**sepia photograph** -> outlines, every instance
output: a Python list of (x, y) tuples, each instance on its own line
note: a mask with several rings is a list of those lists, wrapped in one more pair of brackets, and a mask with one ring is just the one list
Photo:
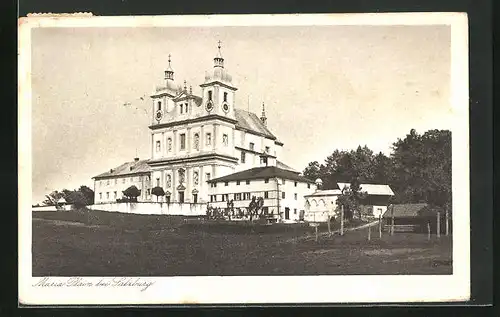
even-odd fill
[[(468, 299), (468, 170), (467, 17), (459, 14), (295, 15), (289, 16), (97, 17), (85, 14), (80, 17), (27, 16), (20, 24), (20, 77), (20, 191), (20, 284), (25, 285), (27, 303), (164, 303), (246, 302), (425, 301)], [(368, 287), (373, 289), (350, 301), (347, 297), (359, 291), (345, 291), (340, 297), (323, 291), (336, 283), (344, 288)], [(256, 294), (265, 284), (274, 295)]]

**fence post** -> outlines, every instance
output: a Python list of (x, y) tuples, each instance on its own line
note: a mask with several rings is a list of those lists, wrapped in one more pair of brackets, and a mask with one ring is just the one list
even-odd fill
[(392, 205), (391, 208), (391, 236), (395, 235), (394, 234), (394, 227), (395, 223), (393, 222), (395, 222), (394, 215), (394, 209)]
[(382, 214), (380, 214), (379, 217), (379, 237), (381, 240), (382, 236)]
[(342, 237), (344, 233), (344, 207), (342, 204), (341, 209), (341, 226), (340, 233)]
[(331, 230), (330, 217), (328, 211), (327, 213), (327, 219), (328, 231), (330, 237), (331, 235)]
[(316, 225), (315, 228), (315, 240), (317, 243), (318, 239), (318, 225)]
[(369, 226), (368, 229), (368, 241), (372, 240), (371, 239), (371, 226)]
[(441, 228), (440, 223), (440, 213), (438, 210), (437, 215), (437, 238), (440, 238), (441, 234), (440, 232)]
[(431, 221), (428, 221), (427, 224), (428, 238), (429, 241), (431, 237), (430, 222)]
[(450, 235), (449, 234), (449, 215), (448, 206), (446, 206), (445, 209), (445, 216), (446, 220), (445, 224), (446, 230), (446, 236)]

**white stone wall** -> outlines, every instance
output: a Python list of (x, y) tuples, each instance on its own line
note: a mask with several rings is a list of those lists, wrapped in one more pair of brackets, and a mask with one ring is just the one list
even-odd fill
[(182, 204), (176, 203), (165, 204), (167, 203), (143, 202), (139, 202), (137, 203), (111, 203), (95, 204), (87, 207), (90, 208), (88, 209), (114, 212), (149, 215), (173, 215), (196, 216), (201, 216), (206, 215), (207, 208), (206, 204), (192, 204), (186, 203)]

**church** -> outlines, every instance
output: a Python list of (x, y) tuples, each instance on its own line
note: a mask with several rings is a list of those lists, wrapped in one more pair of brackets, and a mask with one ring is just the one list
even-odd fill
[[(160, 201), (172, 203), (180, 203), (203, 204), (217, 201), (217, 191), (212, 180), (220, 180), (226, 183), (247, 182), (241, 175), (253, 175), (250, 171), (257, 168), (264, 169), (265, 179), (281, 178), (285, 175), (294, 185), (305, 189), (305, 192), (289, 194), (296, 199), (294, 210), (303, 208), (305, 201), (303, 195), (314, 192), (316, 185), (279, 160), (284, 144), (268, 128), (264, 103), (260, 116), (236, 107), (235, 101), (238, 89), (232, 81), (232, 77), (225, 67), (220, 42), (211, 70), (206, 73), (201, 88), (201, 95), (194, 95), (191, 86), (177, 85), (170, 55), (167, 68), (164, 72), (164, 82), (151, 95), (152, 118), (149, 127), (150, 133), (151, 158), (142, 162), (137, 158), (132, 162), (126, 163), (94, 177), (95, 190), (95, 203), (109, 203), (121, 198), (121, 192), (133, 183), (142, 191), (138, 201)], [(165, 197), (153, 197), (150, 190), (155, 187), (162, 187), (165, 193)], [(239, 189), (233, 188), (229, 190), (225, 188), (224, 195), (228, 192), (240, 193)]]

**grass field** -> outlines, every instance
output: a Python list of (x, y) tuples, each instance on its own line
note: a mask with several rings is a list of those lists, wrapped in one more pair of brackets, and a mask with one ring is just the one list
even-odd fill
[[(76, 212), (50, 213), (33, 213), (33, 276), (147, 276), (240, 275), (305, 275), (328, 274), (451, 274), (451, 237), (432, 238), (429, 242), (426, 235), (407, 233), (397, 233), (391, 237), (386, 232), (380, 240), (377, 230), (372, 228), (372, 240), (367, 242), (367, 228), (348, 232), (343, 236), (336, 235), (329, 237), (322, 235), (316, 243), (313, 229), (302, 224), (261, 226), (211, 224), (195, 222), (187, 224), (182, 217), (146, 216), (93, 212), (89, 214)], [(320, 231), (325, 232), (325, 228), (321, 226)]]

